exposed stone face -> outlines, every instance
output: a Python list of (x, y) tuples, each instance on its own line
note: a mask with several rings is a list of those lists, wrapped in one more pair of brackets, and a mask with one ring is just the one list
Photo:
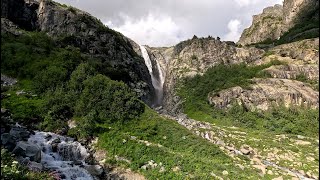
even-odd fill
[(37, 1), (33, 0), (1, 0), (1, 17), (3, 17), (9, 19), (14, 23), (19, 25), (21, 29), (22, 28), (28, 30), (35, 30), (37, 27), (37, 16), (36, 9), (38, 8), (39, 4)]
[(2, 16), (13, 22), (21, 28), (28, 30), (34, 30), (36, 29), (45, 32), (49, 35), (59, 40), (63, 46), (71, 45), (80, 48), (81, 52), (91, 57), (101, 60), (104, 65), (103, 69), (109, 69), (108, 75), (111, 79), (118, 80), (122, 80), (138, 93), (142, 100), (149, 104), (154, 93), (154, 89), (152, 85), (150, 76), (146, 76), (148, 73), (147, 67), (145, 66), (143, 58), (134, 51), (129, 39), (125, 37), (121, 34), (106, 27), (100, 21), (89, 14), (80, 10), (70, 7), (60, 5), (52, 1), (46, 0), (31, 1), (27, 0), (2, 0), (1, 4), (3, 8)]
[(14, 23), (9, 20), (5, 18), (1, 18), (1, 32), (2, 34), (7, 33), (15, 35), (19, 35), (23, 33)]
[[(285, 0), (283, 6), (283, 19), (284, 29), (287, 30), (291, 28), (298, 22), (302, 20), (304, 20), (303, 13), (306, 11), (319, 11), (319, 1), (317, 0)], [(313, 16), (315, 17), (308, 17), (311, 18), (320, 18), (315, 16), (317, 16), (318, 15)]]
[(280, 5), (276, 5), (274, 6), (265, 8), (261, 14), (253, 16), (253, 21), (251, 26), (243, 31), (243, 32), (238, 43), (238, 44), (245, 45), (264, 41), (268, 39), (274, 40), (278, 38), (279, 38), (282, 33), (283, 11), (283, 7)]
[(315, 38), (313, 39), (308, 39), (291, 43), (280, 45), (270, 49), (270, 51), (274, 52), (275, 55), (278, 55), (282, 57), (288, 57), (294, 60), (293, 64), (298, 62), (296, 61), (301, 61), (300, 64), (311, 64), (318, 65), (319, 63), (319, 38)]
[[(259, 43), (268, 40), (277, 40), (282, 35), (290, 29), (300, 22), (303, 22), (311, 19), (309, 18), (319, 19), (319, 0), (284, 0), (283, 5), (276, 5), (272, 7), (268, 7), (264, 9), (262, 13), (258, 15), (254, 15), (252, 24), (249, 28), (245, 29), (240, 38), (237, 44), (246, 45), (255, 43)], [(311, 29), (308, 31), (314, 31), (318, 32), (318, 29)], [(290, 38), (295, 39), (295, 36)], [(297, 36), (302, 34), (300, 32)]]
[(286, 65), (272, 66), (271, 67), (266, 69), (266, 70), (273, 78), (286, 79), (295, 79), (299, 76), (303, 75), (306, 79), (310, 80), (314, 80), (318, 81), (319, 77), (319, 70), (318, 66), (314, 65), (300, 65), (288, 64), (290, 65)]
[(245, 89), (240, 87), (235, 87), (228, 89), (222, 91), (217, 94), (213, 92), (208, 95), (208, 102), (218, 108), (223, 109), (228, 108), (232, 106), (232, 102), (236, 102), (241, 105), (244, 105), (247, 109), (252, 110), (267, 110), (274, 105), (278, 106), (283, 105), (287, 107), (294, 106), (300, 106), (314, 109), (319, 107), (319, 103), (318, 100), (319, 96), (319, 92), (317, 92), (303, 83), (298, 81), (283, 79), (252, 79), (256, 84), (251, 85), (249, 89)]
[(31, 160), (39, 163), (41, 160), (41, 148), (35, 144), (25, 141), (19, 141), (13, 151), (14, 154), (19, 156), (20, 155), (24, 157), (29, 157), (30, 159)]

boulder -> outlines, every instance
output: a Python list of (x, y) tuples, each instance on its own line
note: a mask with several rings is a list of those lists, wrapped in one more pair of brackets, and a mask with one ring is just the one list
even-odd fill
[(11, 151), (15, 148), (16, 140), (8, 133), (5, 133), (1, 134), (1, 144), (10, 151)]
[(9, 134), (14, 137), (17, 141), (23, 140), (27, 140), (30, 136), (30, 132), (25, 129), (21, 127), (14, 127), (10, 130)]
[(240, 150), (242, 154), (247, 155), (251, 154), (249, 153), (251, 152), (247, 149), (241, 148)]
[(5, 133), (1, 134), (1, 141), (2, 145), (4, 145), (8, 143), (11, 137), (9, 133)]
[(16, 146), (13, 150), (12, 153), (18, 156), (20, 155), (24, 157), (29, 157), (31, 161), (34, 161), (39, 163), (41, 160), (41, 148), (37, 145), (29, 142), (23, 141), (19, 141)]
[(54, 152), (57, 152), (58, 150), (58, 146), (60, 142), (61, 144), (61, 140), (58, 138), (57, 138), (53, 140), (51, 144), (52, 148), (53, 153)]
[(104, 170), (102, 166), (98, 165), (89, 165), (84, 167), (91, 175), (100, 176), (103, 174)]
[(35, 162), (31, 161), (30, 162), (28, 165), (28, 167), (30, 170), (39, 172), (43, 170), (43, 165), (40, 163)]

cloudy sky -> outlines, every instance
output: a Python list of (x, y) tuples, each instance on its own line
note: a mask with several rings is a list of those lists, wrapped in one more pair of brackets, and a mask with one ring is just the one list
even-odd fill
[(176, 44), (181, 41), (191, 38), (194, 34), (199, 37), (206, 37), (209, 35), (215, 37), (219, 36), (222, 40), (238, 41), (242, 31), (251, 24), (252, 19), (252, 15), (261, 13), (263, 8), (277, 4), (282, 4), (282, 0), (55, 0), (61, 3), (68, 4), (88, 12), (102, 21), (109, 27), (118, 31), (142, 45), (159, 46), (170, 46)]

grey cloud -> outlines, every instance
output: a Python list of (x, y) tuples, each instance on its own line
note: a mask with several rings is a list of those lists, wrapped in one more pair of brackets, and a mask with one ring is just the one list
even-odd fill
[[(137, 42), (154, 46), (172, 45), (178, 43), (178, 41), (184, 40), (190, 38), (195, 34), (199, 37), (210, 35), (214, 37), (224, 37), (229, 33), (228, 24), (231, 20), (236, 20), (240, 21), (240, 32), (251, 24), (252, 16), (253, 15), (261, 12), (263, 8), (273, 5), (277, 3), (281, 3), (281, 0), (196, 0), (89, 0), (57, 0), (58, 2), (71, 5), (88, 12), (105, 22), (112, 22), (111, 28), (114, 28), (119, 31), (126, 28), (126, 33), (122, 32)], [(134, 26), (134, 23), (139, 23), (147, 27), (151, 22), (140, 23), (145, 20), (151, 14), (155, 19), (168, 18), (177, 26), (178, 30), (175, 28), (171, 28), (174, 32), (168, 32), (168, 35), (171, 35), (175, 37), (168, 37), (168, 41), (164, 36), (165, 32), (158, 36), (154, 27), (149, 30), (145, 30), (145, 37), (142, 35), (135, 35), (135, 33), (140, 34), (139, 30), (135, 30), (138, 32), (128, 32), (129, 27), (124, 27), (125, 24)], [(166, 23), (169, 21), (163, 20), (158, 23), (162, 22)], [(232, 40), (237, 41), (237, 39)]]

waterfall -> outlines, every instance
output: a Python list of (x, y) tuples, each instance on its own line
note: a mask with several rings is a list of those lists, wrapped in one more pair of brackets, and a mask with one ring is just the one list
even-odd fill
[(141, 52), (150, 75), (151, 76), (152, 84), (155, 90), (155, 96), (153, 106), (158, 107), (156, 106), (161, 106), (163, 97), (163, 92), (164, 76), (160, 65), (158, 61), (156, 61), (156, 67), (153, 67), (153, 65), (150, 58), (148, 53), (145, 47), (141, 45), (140, 46)]

